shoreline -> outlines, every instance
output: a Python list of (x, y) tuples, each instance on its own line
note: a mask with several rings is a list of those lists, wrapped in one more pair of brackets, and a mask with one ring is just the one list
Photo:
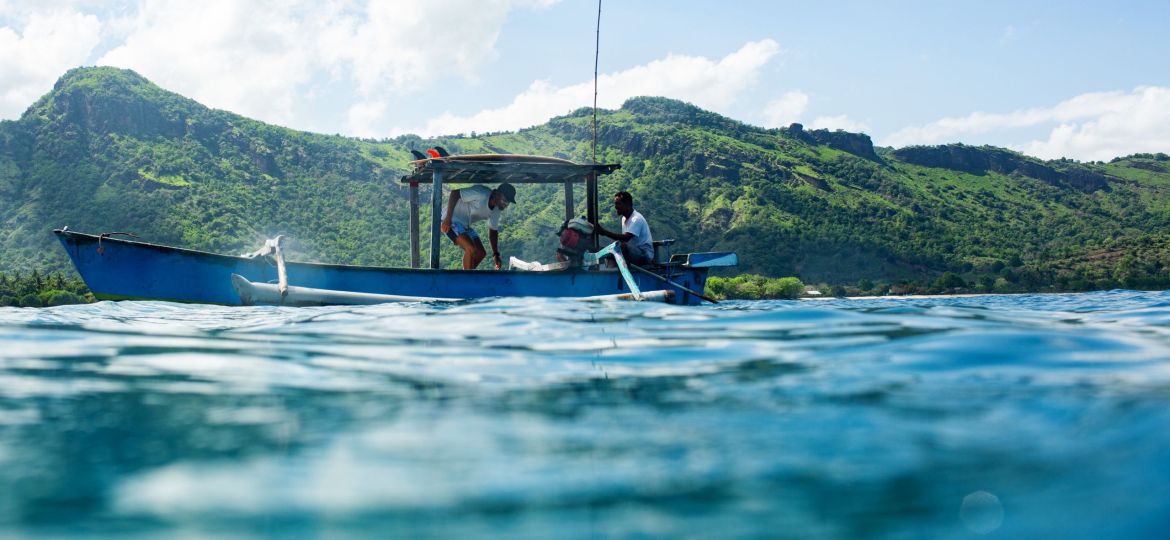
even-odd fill
[(830, 296), (812, 297), (801, 297), (796, 300), (820, 301), (827, 300), (856, 300), (879, 299), (906, 299), (908, 300), (917, 299), (961, 298), (995, 296), (1014, 296), (1039, 294), (1052, 295), (1061, 295), (1082, 294), (1090, 292), (1101, 292), (1099, 291), (1080, 291), (1078, 292), (1032, 292), (1010, 293), (972, 293), (950, 294), (914, 295), (894, 295), (872, 296), (857, 296), (835, 297)]
[(1023, 294), (1038, 294), (1036, 293), (965, 293), (961, 294), (944, 294), (922, 295), (894, 295), (872, 296), (846, 296), (842, 297), (824, 296), (801, 297), (797, 300), (821, 301), (826, 300), (855, 300), (878, 299), (926, 299), (949, 298), (979, 297), (986, 296), (1005, 296)]

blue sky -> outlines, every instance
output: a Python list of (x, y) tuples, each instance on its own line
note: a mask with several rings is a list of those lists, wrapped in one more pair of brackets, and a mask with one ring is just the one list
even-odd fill
[[(897, 2), (609, 1), (602, 5), (600, 104), (613, 109), (633, 95), (661, 95), (681, 99), (754, 125), (773, 127), (791, 124), (866, 132), (880, 145), (958, 143), (1002, 145), (1045, 158), (1105, 159), (1136, 152), (1170, 152), (1170, 2), (901, 1)], [(109, 64), (133, 69), (160, 85), (209, 105), (295, 129), (369, 137), (415, 133), (431, 135), (510, 130), (537, 124), (591, 103), (596, 2), (577, 0), (310, 1), (306, 0), (126, 0), (120, 1), (0, 0), (0, 118), (15, 119), (69, 67)]]

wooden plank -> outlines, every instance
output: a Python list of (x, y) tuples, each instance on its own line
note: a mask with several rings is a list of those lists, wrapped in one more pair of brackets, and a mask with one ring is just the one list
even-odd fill
[(419, 200), (419, 185), (416, 181), (410, 184), (410, 215), (409, 222), (410, 244), (410, 267), (417, 269), (421, 266), (420, 245), (419, 216), (420, 209)]
[(598, 264), (602, 258), (608, 255), (613, 256), (619, 271), (634, 298), (638, 300), (642, 300), (643, 296), (632, 275), (622, 254), (618, 243), (615, 242), (608, 245), (594, 253), (585, 253), (583, 257), (584, 264), (587, 266)]
[(620, 249), (617, 243), (611, 244), (613, 257), (622, 276), (635, 299), (639, 301), (643, 300), (643, 296), (632, 275), (628, 267)]
[(738, 266), (738, 257), (736, 252), (709, 252), (705, 253), (691, 253), (687, 255), (687, 261), (685, 266), (693, 268), (731, 267)]
[(432, 197), (432, 215), (430, 247), (430, 268), (434, 269), (438, 269), (440, 264), (439, 251), (441, 233), (440, 228), (443, 194), (442, 190), (443, 182), (443, 172), (440, 170), (435, 170), (433, 174)]
[(524, 183), (542, 183), (585, 182), (588, 175), (595, 173), (608, 174), (620, 168), (620, 164), (598, 165), (570, 165), (534, 163), (486, 162), (444, 162), (432, 161), (401, 178), (402, 183), (418, 182), (423, 184), (431, 182), (433, 174), (438, 171), (443, 171), (445, 176), (444, 181), (451, 184), (497, 182)]
[(578, 165), (572, 161), (556, 157), (516, 154), (462, 154), (436, 158), (431, 157), (410, 161), (413, 166), (420, 167), (430, 162), (450, 163), (473, 162), (498, 162), (554, 164), (565, 165)]

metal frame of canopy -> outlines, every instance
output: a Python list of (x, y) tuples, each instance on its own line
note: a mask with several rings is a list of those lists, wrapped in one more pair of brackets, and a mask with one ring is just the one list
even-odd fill
[[(442, 187), (444, 182), (465, 184), (506, 182), (515, 184), (534, 183), (563, 183), (565, 188), (565, 211), (566, 219), (574, 218), (573, 183), (586, 183), (587, 219), (591, 222), (596, 222), (598, 215), (597, 175), (609, 174), (620, 168), (620, 164), (575, 164), (567, 162), (513, 161), (502, 159), (498, 161), (462, 160), (453, 155), (453, 159), (435, 158), (426, 161), (411, 173), (402, 177), (399, 182), (410, 185), (410, 222), (411, 268), (420, 268), (419, 184), (432, 184), (431, 202), (432, 212), (430, 247), (430, 268), (439, 269), (440, 219), (442, 208)], [(596, 232), (592, 238), (593, 249), (598, 247)]]

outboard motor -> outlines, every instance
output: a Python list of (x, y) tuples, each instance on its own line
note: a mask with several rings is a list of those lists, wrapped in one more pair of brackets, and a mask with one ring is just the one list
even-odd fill
[(557, 250), (557, 258), (562, 261), (566, 260), (570, 261), (572, 266), (581, 266), (583, 254), (588, 250), (591, 236), (594, 228), (584, 217), (577, 217), (565, 221), (558, 231), (560, 245)]

